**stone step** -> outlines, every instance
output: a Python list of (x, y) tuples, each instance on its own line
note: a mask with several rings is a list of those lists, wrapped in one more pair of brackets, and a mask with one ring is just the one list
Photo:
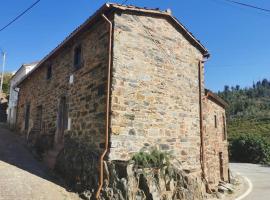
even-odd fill
[(226, 187), (219, 185), (218, 187), (218, 191), (222, 193), (228, 192), (228, 189)]
[(59, 151), (51, 150), (46, 153), (49, 157), (57, 157), (57, 156), (59, 153)]
[(234, 190), (232, 185), (228, 183), (224, 182), (225, 183), (219, 183), (219, 186), (226, 188), (228, 191), (233, 192)]
[(63, 145), (55, 145), (53, 149), (48, 151), (45, 155), (44, 157), (44, 161), (48, 166), (51, 169), (53, 169), (55, 165), (56, 161), (56, 159), (58, 155), (63, 148)]
[(44, 161), (46, 164), (50, 169), (54, 169), (54, 168), (56, 161), (56, 157), (51, 157), (47, 155), (44, 157)]

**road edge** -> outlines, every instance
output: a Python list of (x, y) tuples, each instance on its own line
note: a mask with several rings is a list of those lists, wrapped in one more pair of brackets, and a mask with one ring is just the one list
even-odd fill
[(243, 176), (241, 175), (243, 179), (247, 182), (248, 186), (248, 189), (244, 192), (246, 193), (244, 193), (240, 196), (234, 199), (237, 200), (241, 200), (248, 196), (251, 192), (253, 188), (253, 185), (250, 179), (249, 179), (245, 176)]

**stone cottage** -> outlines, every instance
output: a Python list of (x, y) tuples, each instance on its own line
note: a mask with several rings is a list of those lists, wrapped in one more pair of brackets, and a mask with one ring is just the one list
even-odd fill
[(19, 94), (17, 119), (17, 127), (32, 144), (42, 148), (45, 159), (53, 168), (54, 162), (53, 158), (65, 147), (67, 139), (77, 141), (83, 145), (77, 145), (74, 151), (78, 150), (82, 146), (89, 146), (97, 154), (100, 161), (100, 186), (103, 180), (103, 160), (129, 160), (134, 153), (154, 147), (164, 151), (171, 151), (175, 159), (181, 162), (182, 168), (204, 178), (209, 185), (217, 185), (219, 180), (228, 181), (228, 159), (224, 102), (209, 91), (205, 95), (204, 78), (204, 61), (209, 57), (209, 53), (203, 45), (173, 16), (169, 10), (165, 11), (112, 4), (105, 4), (98, 11), (79, 27), (47, 56), (41, 60), (35, 69), (17, 85), (20, 89)]

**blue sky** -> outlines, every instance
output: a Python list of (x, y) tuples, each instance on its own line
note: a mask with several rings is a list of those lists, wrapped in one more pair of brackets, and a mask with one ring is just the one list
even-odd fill
[[(225, 85), (234, 85), (238, 84), (243, 87), (250, 85), (255, 81), (265, 78), (270, 78), (270, 14), (255, 10), (227, 3), (223, 0), (130, 0), (126, 3), (141, 6), (164, 9), (171, 8), (173, 15), (177, 17), (206, 47), (211, 52), (211, 57), (206, 64), (206, 86), (215, 91), (222, 90)], [(15, 71), (22, 63), (40, 60), (55, 47), (71, 32), (96, 10), (107, 1), (97, 0), (41, 0), (41, 2), (29, 12), (5, 30), (0, 33), (0, 47), (7, 52), (7, 71)], [(34, 0), (10, 0), (1, 2), (1, 8), (0, 27), (4, 26), (9, 21), (34, 2)], [(269, 0), (238, 0), (244, 2), (270, 9), (270, 4)], [(114, 2), (120, 3), (123, 1), (115, 0)]]

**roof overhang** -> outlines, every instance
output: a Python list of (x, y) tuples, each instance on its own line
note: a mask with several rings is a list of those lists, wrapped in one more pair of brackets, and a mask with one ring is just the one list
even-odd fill
[(126, 11), (130, 11), (140, 13), (148, 14), (163, 17), (171, 21), (176, 27), (177, 28), (182, 31), (183, 34), (186, 38), (188, 40), (200, 51), (205, 58), (211, 57), (207, 49), (193, 36), (191, 32), (190, 32), (173, 16), (168, 12), (155, 9), (140, 8), (135, 6), (126, 6), (113, 3), (106, 3), (91, 16), (82, 24), (76, 29), (67, 37), (54, 49), (40, 61), (38, 65), (23, 79), (18, 83), (17, 83), (16, 87), (19, 87), (22, 82), (23, 82), (31, 76), (35, 71), (64, 47), (70, 42), (80, 33), (87, 29), (89, 27), (96, 22), (101, 19), (101, 14), (111, 14), (118, 10)]
[(207, 89), (205, 89), (205, 94), (207, 99), (208, 98), (210, 100), (211, 100), (217, 104), (224, 108), (227, 108), (229, 106), (227, 102), (222, 99), (222, 98), (215, 94), (211, 91)]

